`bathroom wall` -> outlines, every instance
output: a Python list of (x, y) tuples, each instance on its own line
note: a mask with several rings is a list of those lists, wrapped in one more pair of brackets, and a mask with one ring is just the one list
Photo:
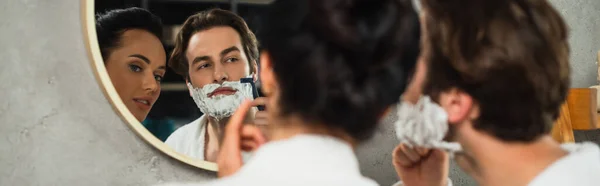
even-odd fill
[(96, 82), (85, 49), (80, 14), (80, 2), (72, 0), (64, 1), (2, 0), (0, 4), (0, 83), (0, 150), (0, 185), (10, 186), (49, 185), (149, 185), (165, 181), (183, 180), (190, 181), (201, 181), (216, 175), (177, 162), (157, 151), (136, 136), (113, 111)]
[[(0, 2), (0, 78), (0, 138), (0, 185), (146, 185), (168, 181), (203, 181), (215, 177), (214, 173), (193, 168), (163, 155), (137, 137), (114, 112), (97, 85), (85, 51), (80, 16), (80, 1), (5, 0)], [(596, 74), (595, 53), (600, 47), (600, 24), (597, 20), (600, 16), (600, 0), (552, 0), (571, 26), (573, 81), (574, 87), (586, 87), (595, 83)], [(389, 185), (397, 180), (391, 164), (391, 151), (396, 144), (391, 124), (392, 116), (382, 123), (382, 127), (376, 136), (357, 150), (364, 174), (375, 179), (382, 185)], [(451, 175), (457, 185), (475, 185), (470, 179), (453, 165)], [(577, 140), (597, 139), (597, 133), (587, 132)]]
[(600, 0), (550, 0), (557, 10), (562, 14), (564, 19), (570, 28), (570, 39), (569, 39), (571, 50), (571, 83), (572, 87), (588, 87), (594, 85), (598, 85), (597, 78), (597, 71), (598, 67), (596, 63), (597, 59), (597, 53), (600, 49)]

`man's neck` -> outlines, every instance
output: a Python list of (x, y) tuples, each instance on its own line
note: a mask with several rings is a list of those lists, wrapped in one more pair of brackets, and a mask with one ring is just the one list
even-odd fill
[[(229, 121), (229, 117), (218, 120), (211, 116), (207, 116), (207, 121), (205, 141), (205, 160), (215, 162), (218, 154), (219, 149), (223, 139), (225, 127)], [(249, 122), (253, 120), (254, 116), (257, 110), (253, 108), (247, 113), (245, 122)]]
[(480, 138), (476, 141), (470, 140), (474, 143), (469, 144), (465, 144), (473, 157), (478, 162), (478, 171), (481, 175), (480, 185), (526, 185), (529, 183), (549, 166), (559, 159), (567, 155), (567, 152), (561, 149), (559, 144), (553, 140), (550, 136), (546, 135), (530, 143), (510, 143), (500, 141), (489, 136)]
[(229, 117), (218, 120), (214, 118), (209, 116), (207, 120), (207, 134), (209, 137), (209, 139), (217, 139), (215, 140), (220, 143), (217, 144), (220, 144), (221, 141), (223, 136), (223, 132), (225, 128), (225, 126), (229, 120)]

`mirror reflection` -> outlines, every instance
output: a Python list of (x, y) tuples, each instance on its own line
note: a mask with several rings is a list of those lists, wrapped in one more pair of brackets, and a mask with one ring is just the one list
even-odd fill
[(261, 20), (259, 13), (271, 1), (205, 1), (197, 0), (175, 1), (147, 0), (116, 0), (114, 1), (96, 1), (96, 30), (99, 44), (106, 69), (117, 92), (125, 105), (138, 121), (155, 136), (177, 152), (201, 160), (215, 162), (222, 139), (224, 125), (244, 99), (253, 99), (254, 106), (247, 115), (247, 122), (262, 127), (266, 126), (266, 114), (264, 110), (265, 98), (261, 98), (260, 85), (257, 74), (259, 53), (258, 42), (254, 34)]
[[(278, 1), (270, 6), (265, 18), (257, 15), (266, 4), (247, 1), (218, 2), (212, 1), (133, 1), (98, 2), (97, 33), (104, 64), (119, 96), (134, 116), (154, 135), (175, 151), (195, 159), (218, 163), (220, 181), (250, 185), (284, 185), (291, 180), (298, 180), (305, 185), (375, 185), (374, 181), (362, 175), (357, 155), (358, 146), (373, 136), (388, 113), (397, 116), (391, 120), (397, 140), (394, 148), (387, 148), (375, 140), (376, 151), (388, 152), (400, 185), (452, 185), (452, 180), (448, 179), (450, 158), (456, 159), (456, 164), (480, 183), (492, 183), (488, 180), (508, 180), (515, 185), (542, 183), (535, 180), (550, 180), (570, 169), (558, 170), (556, 166), (566, 162), (583, 168), (598, 167), (598, 146), (592, 143), (560, 144), (561, 135), (570, 133), (573, 142), (572, 108), (587, 108), (572, 106), (595, 104), (595, 90), (569, 90), (569, 51), (567, 27), (549, 3), (542, 1), (488, 1), (474, 4), (437, 0), (423, 1), (421, 12), (414, 11), (411, 1), (383, 0), (379, 1), (349, 0)], [(250, 155), (241, 152), (257, 150), (252, 163), (243, 163)], [(585, 101), (574, 101), (573, 95), (594, 95)], [(259, 54), (259, 43), (255, 34), (262, 38), (263, 53)], [(260, 85), (271, 100), (261, 96)], [(262, 31), (255, 28), (263, 19)], [(589, 107), (588, 113), (596, 112), (596, 107)], [(379, 168), (384, 160), (370, 166)], [(115, 8), (124, 5), (142, 8)], [(491, 175), (482, 173), (498, 172), (506, 174)], [(590, 161), (572, 161), (581, 157)], [(513, 165), (503, 166), (509, 159)], [(251, 98), (253, 103), (241, 102)]]

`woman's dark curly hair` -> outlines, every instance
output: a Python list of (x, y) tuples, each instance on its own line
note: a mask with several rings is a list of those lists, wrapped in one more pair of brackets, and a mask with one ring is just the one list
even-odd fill
[(419, 54), (420, 29), (418, 16), (410, 0), (279, 0), (272, 4), (258, 33), (259, 39), (272, 60), (273, 68), (281, 93), (279, 104), (280, 111), (283, 115), (296, 114), (309, 122), (322, 124), (330, 128), (343, 130), (357, 140), (361, 141), (370, 137), (387, 108), (397, 103), (406, 86)]

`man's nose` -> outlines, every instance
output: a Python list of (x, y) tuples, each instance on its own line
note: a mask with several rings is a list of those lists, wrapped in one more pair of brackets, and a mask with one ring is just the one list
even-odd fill
[(228, 80), (228, 75), (224, 68), (220, 65), (215, 65), (215, 70), (213, 76), (214, 76), (214, 80), (213, 83), (217, 83), (219, 84), (223, 83), (223, 82)]

